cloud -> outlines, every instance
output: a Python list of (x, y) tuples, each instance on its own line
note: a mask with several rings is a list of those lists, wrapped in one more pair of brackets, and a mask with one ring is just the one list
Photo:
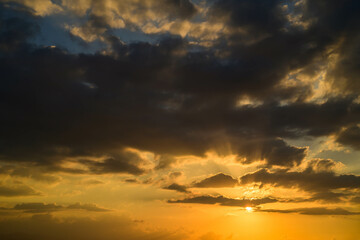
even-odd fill
[(67, 206), (68, 209), (83, 210), (94, 212), (106, 212), (111, 210), (103, 208), (97, 206), (94, 204), (84, 204), (76, 203)]
[(165, 3), (164, 10), (164, 11), (168, 11), (169, 16), (175, 17), (186, 18), (192, 17), (197, 11), (196, 7), (194, 5), (191, 1), (187, 0), (165, 0), (164, 3)]
[(344, 201), (344, 198), (347, 198), (351, 194), (333, 192), (329, 191), (325, 191), (323, 192), (319, 192), (312, 195), (312, 197), (307, 201), (318, 201), (330, 203), (339, 203)]
[(277, 9), (279, 5), (279, 1), (275, 0), (266, 1), (266, 3), (259, 0), (253, 1), (219, 0), (212, 6), (211, 11), (212, 16), (217, 18), (224, 19), (230, 25), (235, 27), (241, 27), (248, 31), (258, 33), (256, 34), (265, 33), (272, 33), (278, 30), (283, 26), (284, 22), (284, 16), (280, 13), (279, 9)]
[(339, 163), (334, 161), (331, 159), (313, 159), (307, 163), (308, 167), (307, 165), (308, 170), (311, 170), (317, 172), (334, 172), (339, 165)]
[(307, 148), (301, 147), (290, 146), (280, 139), (275, 140), (261, 141), (249, 141), (242, 146), (240, 151), (245, 158), (242, 162), (245, 163), (251, 163), (258, 160), (266, 160), (267, 164), (271, 166), (273, 165), (284, 166), (290, 166), (288, 167), (299, 165), (305, 157), (307, 152)]
[(140, 182), (136, 179), (125, 179), (124, 181), (127, 183), (138, 183)]
[(27, 39), (37, 34), (40, 30), (35, 18), (33, 16), (30, 9), (27, 8), (20, 5), (15, 5), (14, 9), (10, 8), (6, 8), (1, 2), (0, 5), (0, 13), (3, 14), (8, 13), (13, 16), (7, 19), (1, 18), (0, 21), (2, 27), (0, 31), (0, 49), (1, 53), (0, 56), (3, 56), (3, 54), (10, 53), (14, 51), (22, 51), (26, 50), (29, 46)]
[(58, 5), (53, 2), (54, 1), (48, 0), (42, 0), (40, 1), (36, 0), (32, 1), (20, 0), (3, 0), (2, 2), (13, 4), (13, 3), (17, 3), (22, 4), (26, 6), (30, 9), (32, 9), (35, 14), (43, 16), (54, 14), (62, 12), (63, 9)]
[(178, 183), (174, 183), (170, 184), (170, 185), (163, 188), (163, 189), (172, 190), (173, 190), (184, 193), (188, 193), (190, 191), (188, 191), (186, 186), (177, 184)]
[(203, 196), (200, 196), (182, 199), (183, 200), (170, 200), (167, 202), (172, 203), (191, 203), (204, 204), (208, 204), (212, 205), (217, 204), (223, 206), (243, 207), (250, 206), (256, 206), (268, 203), (273, 203), (279, 201), (275, 199), (267, 197), (265, 198), (251, 199), (234, 199), (221, 196), (216, 197), (212, 196), (208, 196), (207, 195)]
[(356, 204), (360, 204), (360, 198), (358, 195), (357, 197), (353, 197), (351, 200), (351, 202)]
[(41, 195), (40, 192), (39, 192), (28, 186), (22, 184), (18, 184), (14, 185), (13, 186), (0, 184), (0, 196), (5, 197), (10, 197), (29, 196), (36, 196)]
[(69, 206), (58, 205), (54, 203), (47, 203), (49, 204), (33, 202), (35, 203), (25, 203), (17, 204), (12, 208), (7, 208), (3, 210), (12, 211), (20, 211), (26, 213), (48, 213), (57, 211), (76, 210), (84, 210), (92, 212), (106, 212), (111, 210), (103, 208), (97, 206), (94, 204), (82, 204), (78, 203), (67, 205)]
[(351, 126), (342, 131), (337, 135), (337, 137), (336, 141), (344, 145), (350, 146), (356, 150), (360, 150), (360, 127), (356, 126)]
[(156, 169), (161, 169), (172, 168), (170, 167), (178, 162), (179, 161), (172, 156), (170, 155), (162, 155), (159, 157), (159, 161), (157, 167), (156, 165)]
[(315, 172), (312, 168), (308, 168), (300, 172), (279, 170), (271, 172), (265, 169), (259, 170), (253, 173), (246, 174), (240, 178), (241, 185), (242, 184), (259, 183), (273, 185), (271, 186), (290, 188), (297, 188), (312, 192), (312, 191), (321, 192), (338, 189), (359, 189), (360, 183), (360, 176), (350, 174), (346, 174), (338, 175), (333, 172), (324, 171), (320, 172)]
[(118, 173), (129, 173), (135, 175), (139, 175), (145, 173), (145, 170), (138, 166), (145, 161), (135, 153), (127, 152), (122, 153), (124, 154), (118, 154), (110, 158), (107, 158), (102, 161), (96, 161), (84, 159), (78, 161), (82, 164), (88, 167), (90, 172), (95, 174)]
[(169, 174), (169, 178), (172, 179), (176, 179), (182, 176), (183, 176), (183, 172), (179, 171), (174, 171), (176, 172), (170, 172)]
[(72, 35), (78, 37), (86, 42), (92, 42), (96, 40), (107, 42), (109, 37), (113, 36), (113, 30), (120, 29), (126, 29), (133, 32), (141, 30), (144, 34), (154, 34), (163, 32), (166, 27), (168, 31), (176, 31), (174, 25), (183, 25), (189, 21), (198, 11), (196, 6), (190, 0), (162, 0), (158, 1), (150, 0), (146, 1), (142, 0), (134, 2), (130, 0), (118, 1), (111, 0), (107, 2), (99, 1), (76, 1), (76, 3), (67, 0), (62, 2), (62, 5), (67, 12), (74, 13), (80, 20), (81, 24), (66, 25), (66, 27)]
[[(293, 167), (299, 165), (307, 154), (307, 148), (289, 145), (284, 139), (293, 138), (329, 136), (360, 122), (360, 106), (354, 93), (338, 96), (331, 94), (320, 101), (308, 101), (312, 94), (310, 85), (304, 84), (292, 84), (296, 77), (288, 74), (311, 66), (343, 37), (346, 41), (354, 38), (353, 24), (348, 24), (358, 20), (350, 7), (353, 1), (337, 6), (334, 1), (321, 8), (315, 3), (307, 2), (303, 10), (304, 20), (317, 16), (317, 20), (307, 29), (283, 29), (288, 20), (277, 14), (278, 1), (270, 1), (263, 5), (258, 1), (217, 1), (213, 6), (214, 21), (220, 21), (233, 29), (213, 46), (207, 48), (193, 45), (189, 39), (169, 34), (160, 34), (157, 43), (143, 42), (123, 43), (113, 31), (115, 23), (106, 18), (108, 10), (103, 1), (91, 1), (91, 3), (73, 4), (73, 11), (80, 15), (91, 8), (91, 13), (87, 14), (91, 27), (105, 28), (107, 45), (95, 54), (74, 54), (59, 47), (43, 47), (30, 44), (30, 37), (36, 37), (40, 16), (33, 16), (29, 10), (1, 5), (1, 12), (11, 12), (11, 16), (1, 13), (1, 44), (0, 66), (1, 74), (1, 106), (6, 115), (0, 120), (1, 132), (0, 143), (1, 161), (16, 163), (25, 162), (44, 167), (51, 171), (65, 171), (75, 174), (85, 173), (100, 174), (114, 173), (139, 175), (147, 172), (142, 158), (124, 152), (129, 147), (152, 152), (158, 156), (170, 156), (160, 160), (156, 171), (174, 165), (174, 157), (182, 155), (204, 156), (207, 151), (216, 151), (219, 155), (236, 154), (244, 164), (262, 160), (269, 166)], [(195, 7), (189, 1), (166, 1), (159, 11), (169, 8), (179, 12), (181, 19), (193, 16)], [(61, 167), (67, 158), (75, 158), (87, 171)], [(245, 96), (262, 104), (237, 106), (238, 99)], [(159, 3), (150, 2), (151, 11), (140, 7), (138, 13), (150, 14)], [(244, 35), (261, 39), (250, 43), (236, 40)], [(131, 9), (138, 9), (129, 1), (120, 1), (116, 7), (131, 5)], [(345, 19), (333, 25), (337, 10)], [(247, 33), (238, 36), (234, 28), (246, 28)], [(64, 1), (61, 7), (71, 9), (70, 2)], [(341, 141), (351, 146), (357, 142)], [(351, 51), (341, 51), (340, 55), (345, 54)], [(256, 10), (259, 14), (249, 15)]]
[(356, 193), (348, 192), (339, 192), (327, 191), (323, 190), (325, 191), (316, 192), (311, 195), (311, 197), (305, 198), (294, 198), (282, 199), (281, 201), (285, 203), (293, 203), (314, 202), (319, 202), (323, 204), (328, 203), (344, 203), (346, 202), (351, 203), (352, 199), (356, 198)]
[(7, 165), (3, 166), (0, 166), (0, 174), (15, 177), (30, 178), (39, 181), (51, 183), (57, 182), (61, 179), (60, 178), (56, 176), (44, 173), (43, 173), (41, 169), (37, 169), (31, 166), (16, 166)]
[(147, 229), (147, 231), (142, 230), (141, 223), (137, 222), (130, 218), (125, 216), (107, 216), (96, 218), (91, 218), (69, 217), (62, 219), (53, 216), (49, 214), (36, 214), (29, 217), (2, 219), (0, 223), (0, 239), (13, 239), (17, 240), (24, 239), (32, 240), (39, 239), (58, 239), (75, 238), (81, 240), (91, 239), (98, 240), (108, 240), (116, 238), (140, 240), (141, 239), (166, 239), (173, 240), (188, 239), (188, 235), (180, 231), (168, 231), (165, 229), (156, 229), (158, 230)]
[(104, 184), (104, 182), (96, 179), (90, 179), (82, 181), (82, 184), (89, 185), (97, 185)]
[(255, 211), (264, 212), (284, 213), (297, 213), (305, 215), (359, 215), (360, 213), (358, 212), (351, 212), (342, 208), (336, 208), (332, 209), (320, 207), (316, 208), (305, 208), (289, 209), (285, 210), (273, 209), (259, 209)]
[(55, 204), (34, 203), (33, 203), (21, 203), (23, 204), (18, 204), (13, 207), (12, 210), (17, 210), (22, 211), (28, 213), (34, 213), (49, 212), (58, 211), (63, 209), (63, 207)]
[(220, 173), (215, 175), (204, 179), (198, 182), (194, 182), (192, 186), (194, 187), (203, 188), (215, 188), (232, 187), (236, 186), (238, 184), (238, 180), (237, 180), (232, 177), (228, 175), (222, 174), (224, 173)]

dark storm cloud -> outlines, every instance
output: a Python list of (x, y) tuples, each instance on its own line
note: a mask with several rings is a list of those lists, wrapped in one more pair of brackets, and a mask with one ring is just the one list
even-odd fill
[(347, 91), (357, 94), (359, 93), (359, 61), (360, 51), (359, 36), (360, 38), (359, 32), (356, 26), (360, 24), (360, 19), (358, 13), (360, 9), (360, 3), (354, 0), (350, 1), (340, 1), (332, 0), (330, 1), (318, 0), (316, 1), (306, 1), (304, 12), (304, 18), (314, 18), (316, 21), (313, 28), (320, 33), (335, 37), (340, 37), (342, 43), (338, 49), (336, 49), (336, 53), (339, 54), (339, 60), (336, 64), (331, 73), (333, 77), (333, 85)]
[[(210, 149), (215, 150), (220, 154), (228, 154), (227, 148), (245, 159), (245, 163), (264, 159), (268, 165), (291, 167), (300, 164), (306, 154), (306, 149), (286, 144), (283, 137), (322, 136), (338, 133), (343, 127), (352, 126), (360, 121), (360, 105), (353, 100), (357, 97), (353, 95), (326, 99), (322, 104), (303, 102), (311, 93), (308, 86), (288, 87), (279, 87), (278, 83), (292, 70), (311, 65), (315, 57), (322, 55), (328, 46), (340, 38), (340, 31), (346, 39), (352, 38), (352, 28), (348, 23), (356, 16), (346, 16), (341, 4), (337, 9), (345, 19), (337, 24), (336, 28), (326, 25), (326, 19), (332, 19), (337, 14), (329, 9), (336, 3), (332, 1), (323, 10), (312, 3), (307, 4), (305, 18), (311, 10), (317, 13), (318, 21), (307, 30), (280, 31), (284, 18), (276, 16), (276, 1), (262, 2), (238, 1), (222, 1), (214, 4), (223, 12), (229, 11), (230, 24), (234, 26), (245, 26), (254, 34), (272, 34), (261, 41), (245, 46), (240, 41), (234, 45), (220, 44), (210, 48), (195, 48), (181, 37), (167, 36), (156, 44), (141, 42), (125, 45), (109, 31), (106, 36), (111, 48), (108, 54), (76, 55), (59, 48), (39, 47), (28, 44), (27, 40), (36, 32), (36, 19), (21, 10), (11, 10), (17, 12), (16, 25), (10, 17), (1, 16), (1, 34), (8, 37), (1, 38), (0, 70), (1, 74), (0, 103), (4, 115), (0, 120), (0, 157), (2, 161), (33, 162), (52, 170), (85, 173), (69, 169), (61, 168), (59, 164), (67, 157), (78, 157), (80, 162), (88, 167), (91, 173), (128, 173), (137, 175), (146, 172), (141, 166), (143, 162), (137, 157), (124, 154), (124, 148), (131, 147), (151, 151), (160, 155), (172, 156), (189, 154), (201, 156)], [(241, 95), (250, 96), (254, 99), (264, 101), (264, 105), (236, 107), (236, 102)], [(188, 1), (169, 1), (170, 5), (185, 7), (181, 16), (190, 16), (193, 12)], [(106, 21), (100, 17), (94, 16), (90, 25), (108, 29)], [(331, 173), (309, 173), (309, 176), (340, 177), (342, 181), (356, 176), (336, 176)], [(170, 158), (159, 162), (158, 169), (168, 167), (177, 162)], [(232, 52), (228, 57), (218, 57), (217, 52), (224, 50)], [(101, 162), (89, 160), (89, 157), (107, 157)], [(251, 15), (257, 6), (262, 14)], [(11, 11), (2, 5), (0, 11)], [(288, 100), (289, 104), (279, 104), (283, 100)], [(326, 27), (327, 32), (318, 26)]]
[(358, 195), (357, 191), (360, 189), (360, 176), (351, 174), (337, 174), (333, 171), (336, 169), (337, 163), (329, 159), (315, 159), (308, 162), (307, 168), (301, 171), (279, 170), (270, 171), (267, 169), (261, 169), (253, 173), (246, 174), (240, 178), (240, 185), (259, 183), (263, 186), (265, 184), (276, 187), (295, 188), (309, 192), (311, 196), (307, 198), (282, 199), (283, 202), (313, 202), (330, 203), (351, 202), (351, 199)]
[(280, 213), (297, 213), (305, 215), (359, 215), (360, 213), (360, 212), (351, 212), (347, 210), (342, 208), (337, 208), (333, 209), (327, 208), (320, 207), (316, 208), (305, 208), (289, 209), (285, 210), (275, 209), (259, 209), (255, 211), (261, 212)]
[(129, 173), (135, 175), (139, 175), (145, 173), (145, 170), (137, 166), (143, 162), (143, 160), (137, 154), (129, 152), (125, 152), (125, 153), (114, 155), (110, 158), (106, 158), (105, 160), (101, 161), (88, 160), (86, 159), (79, 160), (79, 164), (80, 163), (88, 167), (90, 173), (98, 174), (115, 173)]
[(186, 186), (175, 183), (171, 184), (170, 185), (163, 188), (163, 189), (172, 190), (173, 190), (184, 193), (188, 193), (190, 191), (188, 191)]
[(163, 6), (164, 6), (163, 10), (168, 13), (170, 17), (172, 17), (189, 18), (195, 15), (197, 11), (197, 10), (192, 2), (188, 0), (163, 0), (164, 4)]
[(227, 23), (232, 26), (239, 26), (244, 27), (247, 31), (259, 34), (262, 33), (273, 32), (279, 30), (283, 25), (285, 21), (284, 15), (280, 13), (279, 5), (280, 1), (276, 0), (270, 0), (266, 1), (258, 0), (220, 0), (215, 2), (211, 9), (211, 15), (215, 17), (225, 18)]
[(193, 197), (187, 198), (180, 200), (170, 200), (167, 202), (172, 203), (187, 203), (208, 204), (218, 204), (222, 206), (246, 207), (247, 206), (256, 206), (268, 203), (271, 203), (278, 202), (278, 200), (273, 198), (265, 197), (267, 198), (251, 199), (234, 199), (221, 196), (216, 197), (212, 196), (196, 196), (198, 197)]
[(360, 176), (349, 174), (338, 175), (333, 172), (322, 171), (318, 172), (314, 171), (312, 168), (308, 168), (301, 172), (296, 172), (281, 170), (271, 172), (265, 169), (262, 169), (255, 172), (244, 175), (240, 179), (241, 184), (259, 183), (272, 185), (278, 187), (295, 188), (299, 188), (308, 191), (316, 191), (321, 192), (326, 191), (333, 189), (360, 189)]
[(220, 173), (213, 176), (209, 177), (197, 182), (193, 183), (192, 187), (205, 188), (216, 188), (229, 187), (233, 187), (237, 185), (238, 184), (238, 180), (228, 175), (222, 174), (224, 173)]
[(360, 127), (356, 126), (351, 126), (340, 132), (338, 136), (337, 137), (336, 141), (342, 144), (350, 146), (356, 150), (360, 150)]
[(23, 6), (16, 4), (11, 4), (12, 8), (8, 7), (3, 7), (5, 6), (0, 2), (0, 15), (6, 15), (10, 16), (6, 19), (2, 18), (0, 20), (0, 57), (6, 54), (16, 51), (25, 51), (29, 48), (29, 44), (27, 43), (27, 39), (35, 34), (39, 32), (39, 26), (37, 25), (31, 10)]
[[(357, 0), (341, 1), (332, 0), (328, 1), (321, 0), (307, 1), (283, 1), (275, 0), (267, 1), (255, 0), (220, 0), (215, 2), (210, 11), (212, 17), (232, 27), (233, 31), (228, 35), (224, 35), (221, 42), (225, 47), (225, 51), (231, 43), (233, 56), (238, 59), (245, 55), (247, 59), (257, 56), (253, 62), (262, 64), (263, 75), (268, 74), (268, 82), (275, 81), (277, 77), (290, 69), (310, 66), (314, 67), (314, 58), (322, 51), (325, 62), (330, 61), (330, 56), (324, 52), (327, 47), (337, 45), (332, 53), (339, 54), (339, 59), (329, 70), (328, 78), (334, 87), (339, 87), (355, 94), (359, 94), (359, 78), (358, 63), (360, 47), (358, 26), (360, 19), (357, 13), (360, 9), (360, 4)], [(291, 23), (290, 18), (296, 18), (297, 24)], [(279, 10), (286, 5), (286, 10)], [(251, 67), (256, 68), (254, 63)]]
[(259, 160), (266, 160), (268, 165), (289, 166), (299, 165), (306, 156), (307, 148), (302, 148), (288, 145), (284, 141), (280, 139), (264, 141), (249, 141), (242, 146), (240, 151), (242, 155), (247, 158), (242, 163), (250, 163)]
[[(360, 63), (359, 65), (360, 59), (360, 34), (358, 31), (356, 36), (352, 38), (346, 39), (342, 46), (337, 50), (337, 53), (340, 57), (336, 65), (332, 70), (330, 74), (333, 85), (341, 90), (346, 90), (344, 91), (350, 92), (357, 95), (360, 91), (360, 86), (359, 82), (360, 76)], [(359, 24), (359, 21), (355, 22), (355, 21), (351, 24)], [(338, 80), (341, 79), (341, 81)]]

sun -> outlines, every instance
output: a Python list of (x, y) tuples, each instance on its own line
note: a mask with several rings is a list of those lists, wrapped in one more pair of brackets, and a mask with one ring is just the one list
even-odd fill
[(253, 208), (251, 207), (245, 207), (246, 211), (248, 212), (252, 212), (253, 210)]

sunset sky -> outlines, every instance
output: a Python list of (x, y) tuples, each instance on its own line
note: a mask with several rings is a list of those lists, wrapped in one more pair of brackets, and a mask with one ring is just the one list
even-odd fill
[(360, 0), (0, 0), (0, 240), (299, 240), (360, 240)]

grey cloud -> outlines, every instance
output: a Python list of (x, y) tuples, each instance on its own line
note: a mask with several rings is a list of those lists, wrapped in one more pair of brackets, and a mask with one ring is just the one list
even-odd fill
[(21, 203), (23, 204), (18, 204), (14, 206), (13, 210), (19, 210), (28, 213), (36, 213), (47, 212), (51, 212), (55, 211), (62, 210), (63, 207), (52, 203), (53, 204), (35, 203)]
[(358, 95), (360, 87), (358, 79), (359, 79), (359, 66), (360, 46), (359, 42), (360, 36), (359, 31), (354, 27), (360, 23), (360, 19), (357, 13), (360, 8), (358, 1), (346, 1), (342, 2), (331, 0), (333, 1), (327, 1), (325, 6), (323, 0), (318, 0), (316, 1), (306, 1), (304, 18), (314, 18), (316, 22), (313, 27), (322, 34), (326, 33), (329, 36), (341, 35), (344, 41), (334, 51), (339, 56), (339, 60), (334, 64), (335, 66), (331, 69), (330, 69), (328, 78), (334, 87), (339, 89), (343, 92), (346, 91)]
[(225, 18), (230, 26), (240, 26), (244, 28), (253, 34), (270, 33), (280, 30), (281, 26), (282, 28), (285, 22), (284, 15), (277, 9), (279, 5), (279, 0), (270, 0), (265, 2), (260, 0), (252, 0), (254, 1), (246, 0), (239, 1), (233, 0), (219, 0), (212, 6), (211, 11), (212, 16), (216, 17)]
[(224, 173), (220, 173), (215, 175), (204, 179), (200, 181), (196, 182), (193, 183), (192, 187), (205, 188), (215, 188), (232, 187), (236, 186), (238, 184), (238, 180), (228, 175), (222, 174)]
[(129, 173), (135, 175), (139, 175), (145, 173), (145, 170), (137, 165), (141, 164), (144, 160), (140, 158), (137, 154), (129, 152), (124, 153), (120, 154), (113, 155), (113, 157), (100, 161), (86, 160), (88, 159), (79, 160), (79, 162), (89, 167), (90, 172), (95, 174), (118, 173)]
[(360, 189), (360, 176), (349, 174), (337, 175), (333, 172), (316, 172), (309, 168), (301, 172), (283, 171), (277, 171), (271, 172), (265, 169), (259, 170), (253, 173), (246, 174), (240, 178), (241, 184), (258, 183), (267, 184), (278, 187), (295, 188), (299, 188), (308, 191), (315, 191), (319, 192), (328, 191), (334, 189)]
[(184, 193), (188, 193), (190, 191), (188, 191), (186, 186), (175, 183), (173, 183), (168, 186), (164, 187), (164, 189), (171, 190), (173, 190)]
[(30, 178), (35, 180), (40, 181), (51, 183), (57, 182), (61, 179), (60, 178), (56, 176), (48, 174), (41, 172), (44, 170), (38, 169), (37, 169), (33, 166), (16, 166), (6, 165), (4, 166), (0, 166), (0, 174), (7, 175), (26, 178)]
[(177, 163), (177, 161), (173, 156), (169, 155), (161, 155), (159, 159), (158, 166), (157, 164), (156, 169), (164, 169), (171, 168), (171, 166)]
[(277, 209), (259, 209), (255, 211), (264, 212), (283, 213), (297, 213), (305, 215), (359, 215), (360, 213), (360, 212), (351, 212), (345, 209), (341, 208), (336, 208), (332, 209), (328, 208), (319, 207), (317, 208), (300, 208), (283, 210)]
[(4, 185), (0, 184), (0, 196), (7, 197), (29, 196), (34, 196), (41, 195), (41, 193), (28, 186), (20, 184), (9, 186), (11, 185)]
[(0, 58), (5, 54), (27, 50), (30, 46), (27, 42), (28, 38), (33, 36), (38, 33), (40, 29), (33, 15), (31, 10), (21, 5), (13, 4), (12, 7), (15, 11), (13, 11), (9, 8), (5, 9), (1, 3), (0, 9), (0, 13), (3, 14), (8, 11), (8, 12), (11, 17), (6, 20), (0, 20), (1, 25), (0, 36)]
[(94, 204), (81, 204), (79, 203), (71, 204), (67, 206), (54, 204), (55, 203), (44, 204), (46, 203), (23, 203), (15, 205), (13, 208), (8, 208), (5, 210), (12, 211), (20, 211), (26, 213), (46, 213), (58, 211), (73, 210), (84, 210), (94, 212), (102, 212), (111, 211), (108, 209), (102, 208), (97, 206)]
[(338, 192), (339, 193), (335, 192), (327, 191), (329, 192), (322, 192), (316, 193), (308, 200), (313, 201), (320, 201), (325, 202), (336, 203), (343, 202), (344, 200), (344, 198), (348, 198), (350, 194)]
[(353, 197), (351, 197), (355, 194), (343, 192), (322, 191), (320, 191), (320, 192), (316, 192), (311, 195), (311, 197), (307, 198), (305, 198), (283, 199), (282, 201), (286, 203), (292, 203), (311, 202), (330, 203), (337, 203), (352, 202)]
[(208, 204), (218, 204), (222, 206), (244, 207), (249, 206), (256, 206), (268, 203), (271, 203), (278, 202), (278, 200), (273, 198), (265, 197), (267, 198), (251, 199), (234, 199), (221, 196), (216, 197), (212, 196), (208, 196), (204, 195), (206, 196), (200, 196), (187, 198), (180, 200), (170, 200), (167, 202), (172, 203), (187, 203)]
[[(170, 21), (173, 20), (183, 20), (192, 18), (197, 13), (197, 9), (191, 1), (187, 0), (158, 0), (154, 1), (139, 1), (138, 2), (126, 1), (122, 2), (112, 1), (113, 12), (117, 18), (121, 19), (124, 22), (125, 26), (121, 27), (132, 31), (140, 31), (141, 26), (148, 22), (152, 23), (158, 21), (150, 15), (157, 15)], [(95, 38), (105, 42), (107, 44), (115, 43), (115, 45), (122, 45), (122, 43), (114, 33), (114, 31), (111, 26), (112, 18), (102, 12), (109, 7), (105, 1), (91, 1), (89, 6), (88, 13), (84, 17), (77, 16), (82, 20), (78, 21), (83, 23), (78, 27), (85, 36), (92, 36), (88, 40), (87, 37), (83, 39), (70, 31), (69, 33), (73, 39), (74, 39), (82, 45), (87, 46), (88, 44), (87, 40), (94, 41)], [(142, 19), (145, 14), (148, 17), (143, 19), (144, 22), (138, 23), (138, 19)], [(137, 11), (131, 11), (134, 7)]]
[(331, 172), (335, 170), (336, 166), (337, 163), (331, 159), (314, 159), (309, 162), (308, 163), (308, 169), (317, 172)]
[(271, 166), (274, 165), (282, 166), (286, 166), (290, 167), (295, 165), (299, 165), (305, 157), (307, 152), (307, 148), (291, 146), (287, 144), (281, 139), (275, 139), (277, 140), (259, 141), (248, 141), (240, 147), (241, 156), (245, 156), (247, 158), (242, 163), (249, 163), (253, 162), (257, 160), (266, 160), (267, 164)]
[(356, 196), (358, 197), (353, 197), (351, 200), (351, 202), (356, 204), (360, 204), (360, 196)]
[(127, 183), (138, 183), (140, 182), (136, 179), (125, 179), (124, 181)]
[(177, 172), (173, 172), (169, 173), (169, 177), (175, 179), (181, 177), (183, 174), (183, 172), (179, 171), (175, 171)]
[(81, 183), (88, 185), (97, 185), (104, 184), (104, 182), (96, 179), (89, 179), (84, 181)]
[(105, 212), (110, 211), (109, 209), (98, 207), (97, 205), (93, 204), (84, 204), (76, 203), (67, 206), (67, 209), (84, 210), (94, 212)]
[(340, 132), (338, 136), (337, 137), (336, 141), (342, 144), (350, 146), (356, 150), (360, 150), (360, 127), (356, 126), (351, 126)]
[[(310, 30), (282, 32), (278, 30), (281, 19), (274, 18), (272, 11), (276, 5), (275, 0), (258, 7), (263, 14), (251, 16), (246, 13), (243, 19), (237, 13), (247, 9), (252, 13), (259, 3), (224, 1), (217, 3), (223, 12), (229, 11), (231, 24), (235, 26), (247, 26), (255, 32), (272, 33), (270, 37), (252, 45), (234, 44), (219, 44), (211, 48), (193, 47), (187, 40), (180, 37), (166, 36), (154, 44), (142, 42), (124, 44), (109, 31), (109, 41), (113, 50), (108, 54), (72, 54), (60, 48), (44, 48), (29, 44), (27, 40), (36, 32), (36, 18), (19, 10), (1, 7), (2, 12), (12, 11), (17, 16), (16, 25), (5, 14), (1, 14), (2, 34), (10, 38), (1, 38), (1, 44), (9, 47), (15, 38), (19, 43), (1, 52), (0, 59), (1, 82), (0, 95), (2, 110), (7, 113), (0, 120), (1, 132), (0, 143), (1, 161), (30, 162), (57, 171), (67, 171), (75, 174), (84, 172), (59, 167), (65, 157), (110, 157), (102, 162), (87, 160), (82, 161), (93, 174), (112, 173), (127, 173), (138, 175), (145, 172), (136, 156), (125, 157), (121, 152), (128, 146), (168, 156), (185, 155), (203, 156), (206, 151), (215, 150), (222, 154), (229, 154), (224, 149), (231, 149), (234, 154), (245, 156), (248, 163), (262, 158), (269, 165), (290, 167), (300, 164), (306, 153), (305, 149), (289, 145), (281, 139), (309, 136), (326, 136), (337, 133), (344, 127), (352, 126), (360, 121), (360, 105), (353, 100), (358, 96), (350, 95), (325, 99), (323, 103), (305, 102), (309, 87), (299, 86), (291, 89), (279, 88), (278, 84), (290, 71), (312, 65), (315, 58), (323, 54), (327, 48), (342, 36), (351, 39), (350, 18), (356, 19), (352, 8), (338, 8), (344, 19), (337, 23), (337, 30), (331, 23), (335, 15), (333, 11), (326, 13), (336, 3), (332, 1), (322, 10), (316, 3), (309, 3), (306, 12), (319, 11), (319, 24), (330, 31), (330, 37), (316, 24)], [(265, 103), (255, 107), (235, 107), (237, 99), (244, 94)], [(174, 162), (165, 160), (159, 164), (158, 169), (169, 167)], [(232, 52), (229, 56), (220, 58), (217, 53), (224, 50)], [(187, 5), (186, 1), (174, 1), (174, 4)], [(282, 100), (291, 100), (287, 105), (280, 104)], [(25, 32), (24, 36), (17, 36), (15, 32)], [(357, 6), (352, 0), (346, 4)], [(101, 28), (101, 19), (95, 19)], [(350, 9), (351, 15), (343, 14)]]
[(166, 11), (169, 15), (171, 17), (189, 18), (193, 16), (197, 13), (197, 10), (193, 3), (189, 0), (164, 0), (164, 11)]

